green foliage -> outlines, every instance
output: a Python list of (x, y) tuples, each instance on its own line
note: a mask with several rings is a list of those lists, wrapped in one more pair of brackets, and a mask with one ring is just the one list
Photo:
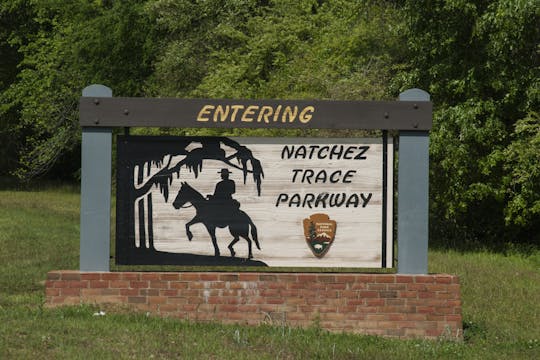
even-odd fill
[[(211, 57), (214, 49), (229, 46), (234, 46), (236, 40), (235, 26), (242, 27), (249, 17), (257, 8), (257, 2), (250, 0), (225, 1), (218, 0), (200, 1), (176, 0), (156, 0), (148, 2), (147, 9), (160, 34), (161, 42), (160, 54), (155, 66), (155, 72), (148, 84), (149, 92), (155, 95), (177, 97), (188, 96), (193, 89), (198, 85), (209, 69), (208, 61)], [(232, 98), (235, 94), (229, 94)]]
[[(116, 96), (133, 96), (142, 94), (142, 83), (151, 70), (153, 51), (152, 32), (142, 10), (142, 1), (114, 2), (91, 2), (76, 0), (65, 1), (49, 0), (50, 1), (20, 2), (19, 6), (29, 12), (30, 18), (16, 18), (19, 23), (10, 30), (9, 38), (17, 50), (17, 56), (22, 57), (17, 67), (17, 74), (10, 87), (3, 91), (0, 112), (1, 117), (17, 116), (17, 124), (12, 124), (11, 129), (23, 142), (18, 149), (20, 158), (17, 175), (22, 178), (29, 178), (45, 173), (65, 154), (75, 149), (79, 143), (79, 131), (77, 105), (81, 89), (91, 83), (103, 83), (113, 87)], [(79, 168), (76, 162), (67, 171), (75, 171)], [(26, 31), (28, 22), (32, 31)]]
[(433, 238), (447, 245), (458, 245), (462, 244), (488, 246), (513, 242), (540, 242), (539, 233), (534, 230), (540, 219), (534, 207), (534, 196), (527, 194), (538, 190), (525, 184), (528, 180), (518, 174), (532, 171), (530, 180), (534, 180), (534, 166), (529, 170), (524, 170), (538, 158), (526, 150), (524, 145), (537, 136), (538, 129), (530, 125), (526, 131), (517, 125), (531, 113), (539, 107), (539, 74), (540, 8), (535, 0), (466, 1), (462, 0), (427, 0), (406, 2), (408, 43), (411, 53), (410, 70), (399, 75), (404, 87), (418, 86), (429, 91), (435, 104), (434, 125), (431, 138), (431, 190), (432, 208), (431, 217)]
[(0, 175), (8, 174), (10, 170), (16, 169), (19, 165), (18, 161), (20, 146), (21, 141), (22, 143), (23, 134), (17, 130), (19, 119), (16, 109), (6, 109), (2, 103), (3, 93), (15, 80), (18, 73), (18, 64), (22, 60), (22, 56), (18, 51), (19, 48), (29, 34), (36, 30), (37, 23), (17, 21), (19, 19), (25, 19), (33, 17), (32, 6), (27, 2), (19, 0), (20, 1), (1, 1), (0, 4), (0, 145)]
[(153, 89), (156, 95), (167, 96), (186, 96), (221, 98), (297, 98), (358, 99), (384, 98), (389, 96), (386, 85), (394, 65), (394, 53), (400, 53), (397, 12), (393, 6), (366, 1), (336, 1), (328, 2), (308, 0), (296, 1), (271, 1), (260, 7), (257, 1), (229, 1), (225, 6), (221, 1), (191, 2), (176, 0), (172, 1), (156, 1), (151, 4), (150, 9), (168, 36), (154, 75)]
[(538, 231), (538, 219), (540, 215), (540, 118), (538, 113), (532, 113), (527, 117), (517, 121), (513, 135), (514, 140), (503, 152), (504, 165), (505, 175), (503, 184), (505, 187), (508, 202), (505, 212), (506, 223), (524, 226), (535, 226)]

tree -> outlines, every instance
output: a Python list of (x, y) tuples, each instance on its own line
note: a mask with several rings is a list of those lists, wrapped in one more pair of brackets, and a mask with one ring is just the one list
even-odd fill
[(22, 59), (19, 49), (28, 42), (28, 37), (37, 31), (39, 24), (31, 20), (35, 16), (33, 7), (26, 1), (2, 1), (0, 4), (0, 142), (2, 145), (0, 148), (0, 176), (4, 176), (8, 175), (18, 167), (18, 156), (22, 142), (24, 138), (24, 133), (18, 129), (18, 120), (17, 109), (13, 108), (9, 109), (5, 108), (2, 100), (4, 96), (1, 94), (10, 86), (14, 83), (19, 72), (18, 64)]
[(506, 190), (506, 195), (507, 205), (505, 209), (505, 219), (507, 224), (532, 228), (530, 233), (538, 233), (540, 224), (537, 220), (540, 215), (540, 117), (538, 113), (534, 112), (523, 119), (517, 121), (512, 136), (513, 140), (501, 155), (503, 159), (505, 174), (503, 184)]
[(149, 2), (146, 8), (157, 28), (159, 35), (160, 54), (155, 65), (155, 71), (147, 85), (150, 93), (161, 96), (176, 97), (190, 96), (192, 92), (210, 70), (208, 62), (214, 55), (215, 49), (233, 48), (243, 41), (245, 37), (243, 30), (250, 17), (260, 11), (259, 1), (253, 0), (241, 0), (225, 2), (221, 0), (212, 0), (195, 2), (187, 0), (157, 0)]
[(222, 98), (274, 98), (381, 99), (390, 97), (387, 85), (397, 58), (403, 53), (399, 37), (399, 27), (394, 25), (399, 21), (397, 8), (389, 4), (366, 1), (269, 1), (260, 7), (261, 1), (249, 0), (229, 2), (224, 6), (222, 1), (217, 0), (195, 3), (183, 0), (155, 1), (150, 8), (166, 39), (150, 84), (156, 95)]
[[(488, 246), (513, 242), (539, 241), (538, 233), (529, 232), (532, 225), (540, 220), (537, 215), (523, 218), (526, 222), (512, 225), (504, 219), (511, 213), (525, 211), (524, 207), (512, 207), (512, 201), (523, 188), (508, 188), (509, 179), (515, 175), (510, 162), (504, 158), (524, 147), (515, 144), (524, 134), (517, 125), (539, 106), (539, 67), (538, 56), (540, 9), (536, 1), (510, 0), (491, 1), (427, 0), (406, 2), (408, 43), (411, 57), (410, 68), (400, 76), (404, 88), (414, 86), (429, 90), (435, 103), (434, 123), (431, 139), (431, 160), (432, 238), (443, 244), (462, 244)], [(527, 130), (528, 139), (535, 137)], [(512, 136), (515, 127), (517, 132)]]
[[(2, 92), (2, 105), (0, 112), (2, 118), (11, 114), (16, 118), (15, 132), (25, 139), (20, 147), (17, 174), (20, 178), (28, 179), (49, 171), (60, 158), (78, 149), (80, 141), (77, 106), (81, 89), (91, 83), (103, 83), (114, 89), (116, 96), (134, 96), (143, 94), (144, 80), (149, 76), (154, 55), (153, 48), (152, 30), (143, 10), (145, 1), (101, 2), (48, 0), (35, 2), (23, 2), (32, 16), (24, 20), (37, 25), (33, 31), (24, 34), (26, 40), (21, 43), (16, 52), (20, 58), (17, 76), (8, 88)], [(67, 168), (74, 173), (81, 165), (77, 162)], [(17, 30), (11, 35), (14, 39), (21, 36)]]

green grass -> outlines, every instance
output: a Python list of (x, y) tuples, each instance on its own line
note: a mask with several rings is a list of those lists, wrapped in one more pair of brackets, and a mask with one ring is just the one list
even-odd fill
[(484, 252), (467, 253), (430, 251), (429, 271), (458, 274), (461, 278), (465, 336), (464, 342), (410, 340), (406, 341), (348, 334), (331, 334), (315, 326), (308, 329), (264, 326), (256, 327), (194, 323), (127, 313), (123, 311), (109, 312), (104, 316), (92, 316), (99, 309), (89, 306), (67, 307), (59, 309), (44, 309), (44, 280), (48, 270), (78, 269), (79, 195), (75, 187), (50, 187), (39, 191), (0, 191), (0, 359), (168, 359), (172, 358), (203, 359), (430, 359), (438, 358), (497, 359), (540, 359), (540, 253), (538, 249), (528, 254), (507, 255)]

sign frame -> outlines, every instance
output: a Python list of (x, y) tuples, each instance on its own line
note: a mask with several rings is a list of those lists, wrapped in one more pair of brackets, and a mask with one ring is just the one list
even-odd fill
[[(113, 127), (151, 127), (158, 126), (181, 127), (215, 127), (306, 128), (399, 130), (398, 211), (398, 256), (397, 273), (427, 274), (428, 215), (428, 199), (429, 135), (432, 107), (428, 93), (419, 89), (409, 89), (400, 94), (400, 102), (353, 102), (309, 101), (316, 108), (310, 121), (290, 121), (290, 117), (276, 121), (255, 120), (250, 111), (244, 121), (220, 121), (197, 121), (193, 114), (181, 110), (188, 104), (195, 106), (212, 104), (224, 106), (243, 105), (245, 110), (257, 102), (264, 106), (286, 106), (303, 105), (305, 101), (277, 100), (266, 101), (250, 100), (200, 100), (124, 98), (112, 98), (112, 91), (105, 86), (96, 84), (85, 87), (80, 103), (80, 122), (82, 129), (81, 207), (81, 271), (109, 271), (111, 164), (111, 144)], [(337, 118), (332, 105), (340, 103), (347, 108), (347, 120), (342, 122)], [(150, 121), (150, 114), (157, 112), (161, 118), (159, 122)], [(164, 100), (170, 105), (160, 107)], [(317, 112), (316, 105), (325, 110)], [(332, 117), (314, 115), (323, 113)]]
[(167, 127), (190, 128), (268, 128), (291, 129), (297, 128), (312, 129), (347, 129), (427, 131), (431, 129), (432, 102), (426, 101), (417, 101), (413, 103), (390, 101), (336, 101), (314, 100), (247, 100), (148, 98), (113, 98), (97, 97), (81, 97), (80, 102), (80, 126), (85, 127)]

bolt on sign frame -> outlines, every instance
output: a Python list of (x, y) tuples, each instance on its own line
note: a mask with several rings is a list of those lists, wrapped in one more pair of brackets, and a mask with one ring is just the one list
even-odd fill
[[(81, 211), (81, 271), (109, 271), (112, 129), (116, 127), (262, 128), (349, 129), (384, 130), (399, 130), (399, 145), (397, 230), (398, 248), (397, 273), (427, 274), (429, 132), (432, 120), (432, 105), (426, 92), (418, 89), (410, 89), (400, 94), (399, 101), (235, 100), (112, 98), (112, 90), (102, 85), (91, 85), (84, 89), (80, 104), (80, 123), (82, 128)], [(138, 137), (119, 137), (119, 152), (124, 154), (119, 160), (127, 159), (140, 148), (150, 149), (155, 145), (149, 140), (157, 140), (157, 157), (150, 161), (144, 171), (142, 165), (119, 164), (119, 176), (130, 177), (135, 189), (146, 175), (151, 178), (162, 170), (171, 169), (170, 174), (151, 184), (168, 193), (174, 167), (170, 143), (184, 142), (183, 151), (204, 154), (188, 166), (197, 173), (205, 160), (205, 170), (212, 169), (213, 176), (205, 183), (198, 183), (209, 193), (216, 184), (214, 198), (218, 198), (228, 191), (229, 207), (231, 190), (225, 190), (232, 164), (224, 165), (224, 159), (234, 159), (234, 154), (216, 158), (212, 151), (225, 151), (224, 149), (248, 148), (249, 153), (275, 153), (276, 159), (269, 168), (274, 169), (293, 158), (323, 162), (322, 169), (315, 170), (303, 168), (292, 162), (286, 171), (288, 182), (281, 186), (292, 191), (279, 191), (279, 178), (274, 183), (277, 193), (273, 195), (274, 207), (307, 207), (310, 211), (297, 231), (305, 237), (313, 256), (304, 266), (318, 266), (311, 260), (324, 257), (327, 252), (338, 251), (338, 244), (330, 250), (334, 235), (343, 233), (348, 226), (336, 222), (324, 212), (330, 199), (352, 213), (355, 208), (367, 208), (374, 193), (346, 191), (363, 170), (362, 167), (343, 168), (339, 160), (367, 160), (360, 152), (377, 144), (359, 145), (352, 139), (315, 140), (307, 138), (302, 141), (286, 139), (271, 141), (269, 137), (255, 142), (259, 145), (245, 145), (245, 140), (222, 138), (180, 138), (142, 139)], [(145, 226), (135, 226), (135, 221), (145, 211), (152, 211), (152, 200), (139, 201), (139, 206), (133, 206), (133, 197), (122, 203), (123, 199), (130, 196), (120, 185), (118, 189), (120, 219), (117, 223), (117, 232), (126, 239), (139, 242), (137, 247), (156, 241)], [(383, 135), (380, 146), (381, 175), (383, 184), (392, 170), (392, 159), (387, 150), (387, 137)], [(381, 191), (381, 206), (382, 237), (392, 237), (391, 225), (393, 220), (384, 205), (389, 198), (387, 191)], [(133, 253), (122, 260), (122, 253), (127, 250), (117, 243), (117, 263), (151, 263)], [(392, 267), (392, 252), (385, 241), (381, 241), (380, 267)], [(261, 174), (255, 171), (256, 155), (250, 173), (256, 184), (253, 191), (261, 194)], [(197, 254), (188, 259), (180, 259), (186, 264), (220, 265), (214, 262), (205, 263)], [(242, 166), (235, 171), (237, 188), (241, 183), (242, 172), (245, 180), (246, 172)], [(301, 189), (302, 195), (294, 193), (294, 183), (301, 183), (309, 189)], [(191, 187), (186, 181), (178, 181), (176, 189)], [(212, 214), (205, 214), (202, 222), (208, 228), (214, 226), (203, 220), (212, 218)], [(330, 194), (332, 188), (341, 186), (342, 192)], [(317, 187), (319, 182), (328, 187), (328, 193)], [(241, 163), (245, 157), (245, 151), (236, 157)], [(169, 262), (162, 256), (158, 261), (163, 264), (175, 262)], [(327, 153), (332, 151), (335, 156), (329, 162)], [(313, 158), (309, 155), (309, 149), (320, 156)], [(207, 163), (217, 159), (221, 160), (208, 167)], [(274, 148), (264, 148), (264, 144), (273, 144)], [(187, 202), (183, 202), (178, 208), (182, 211)], [(126, 216), (130, 207), (136, 212)], [(234, 207), (220, 209), (235, 212)], [(218, 195), (219, 180), (223, 185)], [(234, 261), (222, 264), (238, 265)], [(243, 199), (242, 208), (248, 207)], [(262, 143), (263, 149), (255, 150)], [(133, 179), (135, 172), (140, 179)]]

